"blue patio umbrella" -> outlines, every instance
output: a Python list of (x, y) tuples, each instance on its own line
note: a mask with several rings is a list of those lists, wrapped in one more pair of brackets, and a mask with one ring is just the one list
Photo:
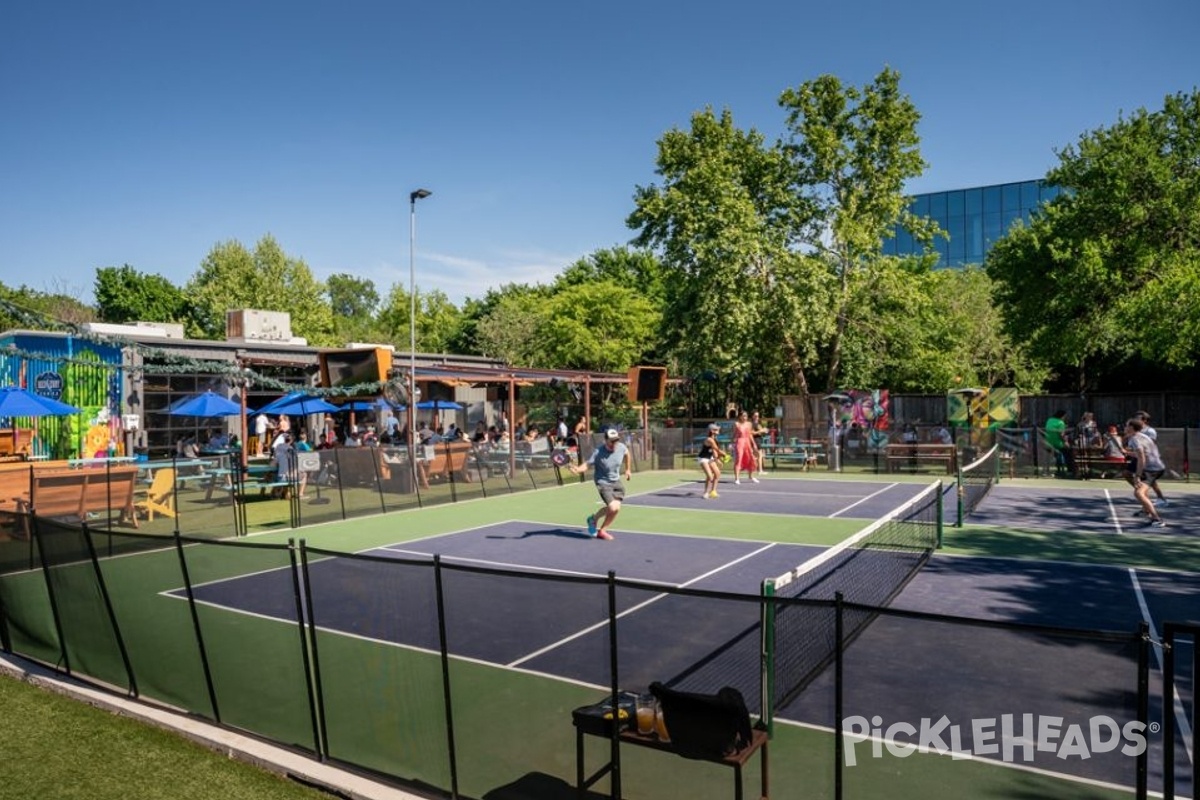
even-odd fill
[(424, 410), (463, 410), (464, 407), (456, 402), (445, 400), (428, 400), (416, 403), (416, 408)]
[(351, 411), (358, 412), (373, 411), (381, 407), (375, 401), (354, 400), (340, 405), (339, 408), (344, 411)]
[(62, 402), (41, 396), (19, 387), (8, 386), (0, 388), (0, 417), (26, 417), (59, 416), (81, 413), (81, 409)]
[[(81, 413), (81, 409), (59, 401), (44, 397), (15, 386), (0, 387), (0, 418), (63, 416)], [(18, 431), (14, 419), (13, 428), (13, 449), (15, 453), (18, 448)]]
[(322, 413), (335, 413), (343, 409), (318, 397), (302, 392), (293, 392), (278, 399), (257, 410), (255, 414), (298, 415), (306, 415)]
[(168, 415), (180, 416), (213, 417), (239, 415), (243, 412), (240, 404), (210, 390), (187, 398), (181, 402), (172, 404), (167, 411)]

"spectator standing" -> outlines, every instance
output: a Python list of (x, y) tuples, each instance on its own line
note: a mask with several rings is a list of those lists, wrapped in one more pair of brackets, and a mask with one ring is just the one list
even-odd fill
[(756, 457), (757, 474), (760, 476), (765, 475), (765, 459), (763, 447), (769, 434), (768, 428), (762, 423), (759, 411), (754, 411), (751, 416), (751, 434), (754, 440)]
[(1075, 476), (1076, 470), (1072, 451), (1066, 437), (1067, 425), (1065, 420), (1067, 413), (1065, 409), (1059, 409), (1045, 424), (1045, 437), (1047, 445), (1051, 448), (1055, 461), (1056, 474), (1060, 477), (1066, 475)]
[(1102, 439), (1093, 412), (1088, 411), (1083, 413), (1080, 420), (1077, 424), (1076, 429), (1077, 445), (1082, 448), (1092, 448), (1102, 446)]

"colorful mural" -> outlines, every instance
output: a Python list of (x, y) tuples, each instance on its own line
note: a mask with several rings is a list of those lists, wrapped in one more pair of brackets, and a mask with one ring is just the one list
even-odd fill
[(1019, 418), (1020, 409), (1019, 396), (1016, 388), (996, 388), (994, 389), (977, 389), (955, 390), (947, 394), (947, 418), (952, 426), (967, 428), (990, 429), (1015, 426)]
[(53, 337), (18, 333), (3, 337), (0, 343), (16, 350), (16, 354), (0, 352), (0, 384), (21, 386), (41, 395), (74, 405), (83, 411), (79, 415), (22, 420), (0, 420), (0, 427), (10, 427), (15, 423), (34, 431), (31, 453), (54, 458), (72, 458), (107, 453), (111, 438), (119, 447), (122, 437), (114, 426), (119, 424), (122, 398), (120, 365), (122, 361), (121, 348), (70, 337)]
[(838, 419), (844, 429), (854, 425), (862, 429), (887, 430), (890, 426), (890, 415), (888, 390), (847, 390), (834, 393), (830, 398), (835, 398), (839, 406)]

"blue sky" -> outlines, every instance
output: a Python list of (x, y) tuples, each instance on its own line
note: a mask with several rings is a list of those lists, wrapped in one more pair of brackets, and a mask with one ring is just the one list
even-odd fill
[(778, 95), (825, 72), (860, 86), (891, 65), (923, 116), (919, 129), (928, 171), (907, 189), (920, 192), (1041, 177), (1056, 161), (1054, 151), (1138, 108), (1159, 109), (1166, 94), (1192, 90), (1200, 79), (1200, 5), (1195, 0), (983, 3), (918, 0), (909, 3), (633, 2), (441, 3), (289, 0), (11, 1), (0, 4), (0, 282), (91, 299), (96, 267), (128, 265), (184, 285), (215, 244), (236, 239), (250, 248), (267, 233), (322, 278), (341, 271), (372, 279), (383, 295), (394, 283), (409, 284), (409, 191), (423, 186), (434, 193), (416, 206), (417, 286), (441, 290), (457, 303), (508, 282), (546, 282), (582, 255), (628, 242), (634, 187), (654, 182), (656, 141), (706, 106), (731, 109), (736, 124), (774, 139), (784, 133)]

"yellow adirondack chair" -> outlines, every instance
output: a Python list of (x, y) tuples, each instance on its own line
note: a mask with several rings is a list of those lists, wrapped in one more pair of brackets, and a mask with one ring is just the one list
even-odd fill
[(155, 472), (151, 485), (146, 490), (146, 497), (135, 502), (135, 510), (147, 513), (147, 520), (153, 520), (156, 512), (164, 516), (174, 518), (176, 514), (175, 505), (175, 470), (171, 468), (161, 468)]

